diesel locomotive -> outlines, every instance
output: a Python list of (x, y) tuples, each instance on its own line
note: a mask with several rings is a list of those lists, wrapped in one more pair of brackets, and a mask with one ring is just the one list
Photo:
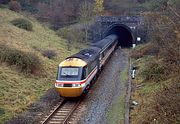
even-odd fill
[(92, 84), (93, 81), (97, 76), (108, 59), (115, 49), (118, 43), (118, 37), (115, 35), (109, 35), (103, 39), (93, 44), (88, 48), (83, 50), (78, 53), (71, 56), (67, 58), (59, 64), (55, 86), (55, 87), (59, 94), (63, 97), (76, 97), (81, 96), (82, 93), (84, 93), (88, 92), (89, 88)]

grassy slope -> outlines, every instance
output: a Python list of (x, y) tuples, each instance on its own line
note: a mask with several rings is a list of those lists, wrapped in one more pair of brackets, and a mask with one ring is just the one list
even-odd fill
[(134, 66), (135, 64), (138, 68), (135, 80), (133, 80), (133, 83), (135, 87), (142, 86), (133, 91), (132, 94), (131, 99), (136, 101), (139, 104), (135, 109), (131, 110), (131, 123), (134, 124), (141, 123), (145, 120), (143, 120), (146, 115), (147, 111), (151, 111), (150, 110), (152, 107), (153, 98), (155, 94), (159, 91), (161, 86), (158, 83), (157, 85), (153, 83), (145, 82), (143, 82), (143, 76), (141, 74), (146, 67), (146, 63), (152, 59), (154, 58), (150, 56), (146, 56), (142, 58), (137, 60), (134, 60)]
[[(133, 82), (134, 87), (132, 92), (131, 99), (136, 101), (139, 104), (133, 110), (132, 108), (130, 115), (131, 119), (131, 123), (134, 124), (145, 123), (149, 123), (158, 124), (163, 122), (162, 120), (168, 119), (172, 119), (168, 115), (166, 118), (166, 113), (162, 118), (161, 112), (157, 110), (157, 105), (161, 104), (157, 102), (158, 99), (162, 99), (161, 97), (163, 96), (162, 92), (170, 87), (171, 87), (174, 82), (173, 79), (175, 79), (178, 77), (172, 77), (166, 80), (162, 81), (155, 82), (149, 81), (145, 81), (144, 74), (143, 76), (144, 71), (147, 67), (147, 64), (152, 61), (156, 61), (157, 58), (154, 56), (148, 55), (144, 55), (138, 59), (133, 59), (133, 62), (136, 66), (137, 68), (135, 81), (134, 79)], [(178, 106), (174, 107), (170, 105), (172, 104), (167, 103), (160, 105), (160, 109), (162, 109), (163, 110), (165, 105), (170, 107), (173, 111), (174, 110), (179, 107)], [(148, 44), (144, 44), (146, 45), (141, 45), (136, 48), (135, 51), (142, 51), (142, 48), (147, 47), (150, 45)], [(167, 112), (169, 110), (164, 110), (165, 113)], [(165, 96), (170, 94), (168, 92), (166, 95)], [(159, 63), (160, 65), (164, 63)], [(172, 95), (171, 97), (176, 97)], [(174, 120), (174, 122), (179, 123)], [(173, 98), (176, 99), (180, 99), (178, 98)], [(156, 114), (159, 114), (157, 117)], [(174, 118), (174, 119), (178, 119), (179, 118)]]
[[(140, 5), (143, 8), (151, 14), (155, 14), (155, 17), (149, 16), (149, 21), (154, 25), (154, 31), (151, 39), (152, 43), (138, 46), (132, 53), (133, 58), (140, 57), (134, 60), (135, 65), (138, 67), (136, 78), (133, 82), (134, 86), (134, 90), (133, 90), (131, 98), (139, 103), (131, 112), (131, 123), (134, 124), (150, 123), (155, 124), (165, 124), (163, 123), (173, 124), (180, 123), (180, 118), (179, 114), (180, 108), (180, 97), (178, 96), (179, 92), (179, 74), (175, 71), (171, 70), (178, 68), (178, 64), (174, 64), (178, 61), (173, 58), (179, 57), (178, 51), (176, 54), (176, 49), (178, 49), (179, 43), (179, 30), (174, 31), (178, 29), (173, 27), (179, 26), (178, 23), (172, 26), (174, 29), (168, 28), (169, 19), (170, 19), (170, 23), (171, 22), (175, 21), (175, 16), (174, 12), (170, 11), (168, 8), (170, 5), (175, 12), (179, 12), (177, 8), (178, 8), (179, 2), (176, 0), (169, 0), (168, 3), (167, 8), (165, 8), (164, 4), (160, 4), (163, 2), (167, 2), (162, 0), (160, 1), (152, 0)], [(156, 69), (149, 68), (149, 63), (158, 63), (159, 67), (163, 66), (169, 68), (156, 72), (158, 71), (152, 72)], [(153, 56), (147, 54), (145, 51), (149, 51), (154, 49), (158, 48), (159, 52), (156, 50), (158, 54)], [(146, 76), (148, 71), (153, 77), (148, 80), (145, 79), (145, 74)], [(167, 33), (163, 33), (168, 29), (169, 33), (168, 36), (169, 37), (175, 32), (177, 32), (169, 39), (166, 37)], [(162, 24), (167, 27), (167, 29), (163, 29), (159, 28)], [(166, 62), (167, 59), (172, 61), (176, 61), (171, 63)], [(162, 77), (166, 80), (154, 80)], [(173, 48), (173, 52), (169, 51), (171, 45)], [(159, 18), (157, 14), (156, 16), (155, 10), (158, 10)], [(164, 70), (165, 74), (161, 74)], [(162, 46), (163, 42), (166, 45)], [(161, 46), (160, 49), (156, 46)], [(175, 53), (174, 56), (170, 54)], [(157, 30), (161, 32), (155, 31)], [(155, 45), (151, 44), (155, 43)], [(156, 21), (153, 20), (157, 19)]]
[[(41, 77), (32, 76), (32, 75), (28, 76), (22, 73), (17, 72), (16, 67), (10, 67), (3, 63), (0, 64), (0, 123), (2, 123), (6, 120), (12, 117), (26, 109), (26, 108), (36, 100), (48, 89), (52, 87), (55, 80), (57, 67), (60, 61), (61, 61), (66, 57), (78, 51), (77, 46), (81, 48), (85, 46), (79, 44), (73, 43), (74, 47), (71, 51), (67, 51), (67, 46), (65, 40), (64, 40), (57, 36), (55, 32), (44, 26), (38, 23), (34, 18), (25, 16), (21, 14), (16, 13), (6, 9), (0, 9), (0, 43), (4, 43), (11, 47), (24, 51), (33, 52), (39, 56), (43, 60), (43, 64), (46, 71), (45, 76)], [(33, 31), (31, 32), (20, 29), (14, 26), (9, 22), (16, 18), (28, 18), (33, 24)], [(57, 55), (56, 59), (51, 60), (42, 56), (41, 51), (49, 49), (56, 51)]]

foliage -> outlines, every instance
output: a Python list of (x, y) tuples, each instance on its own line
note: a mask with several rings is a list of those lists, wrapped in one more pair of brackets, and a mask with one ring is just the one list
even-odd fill
[(52, 59), (57, 56), (57, 53), (53, 50), (45, 50), (41, 53), (44, 54), (42, 55), (50, 59)]
[[(32, 1), (34, 0), (30, 1), (24, 0), (19, 0), (22, 7), (22, 10), (25, 11), (33, 13), (37, 13), (38, 11), (38, 9), (34, 6), (32, 5), (35, 5), (35, 1)], [(39, 1), (37, 0), (36, 0), (37, 3)]]
[(32, 31), (33, 30), (33, 26), (31, 22), (28, 20), (21, 18), (17, 18), (19, 19), (16, 19), (10, 22), (13, 24), (13, 25), (19, 28), (20, 28), (24, 29), (28, 31)]
[(59, 1), (55, 0), (53, 0), (48, 3), (48, 4), (44, 2), (38, 2), (36, 3), (38, 11), (38, 19), (42, 21), (48, 22), (50, 23), (50, 27), (56, 30), (63, 27), (64, 26), (72, 24), (77, 22), (79, 11), (78, 11), (82, 1), (78, 0), (63, 0)]
[[(142, 52), (143, 53), (138, 56), (134, 58), (139, 58), (135, 61), (139, 61), (143, 59), (145, 64), (142, 66), (140, 68), (137, 79), (135, 81), (135, 85), (140, 84), (141, 86), (133, 94), (133, 98), (137, 100), (140, 104), (137, 109), (133, 110), (131, 118), (134, 124), (135, 123), (179, 123), (180, 121), (179, 115), (180, 111), (179, 104), (180, 100), (178, 95), (179, 89), (179, 85), (180, 77), (179, 79), (180, 67), (179, 61), (180, 59), (180, 39), (179, 24), (177, 21), (180, 17), (177, 5), (180, 4), (175, 0), (163, 0), (157, 1), (153, 0), (148, 2), (145, 2), (144, 7), (148, 5), (151, 12), (144, 12), (143, 14), (145, 18), (149, 33), (150, 36), (148, 40), (155, 46), (156, 46), (155, 49), (158, 49), (158, 53), (154, 55), (153, 59), (149, 59), (147, 60), (144, 56), (146, 52)], [(141, 48), (134, 53), (141, 52)], [(148, 51), (154, 48), (155, 47), (151, 47)], [(149, 91), (151, 92), (144, 92)]]
[(9, 4), (9, 9), (16, 12), (20, 12), (21, 10), (21, 6), (19, 2), (17, 1), (11, 1)]
[(152, 106), (151, 116), (150, 116), (147, 114), (145, 118), (147, 119), (141, 123), (148, 123), (152, 121), (150, 120), (154, 120), (154, 122), (158, 123), (162, 123), (175, 124), (180, 122), (180, 112), (179, 114), (180, 106), (180, 98), (178, 92), (179, 94), (180, 89), (179, 84), (180, 79), (175, 79), (171, 80), (174, 81), (174, 84), (171, 83), (170, 86), (165, 86), (161, 91), (156, 93), (155, 95), (154, 102), (155, 103), (154, 106)]
[[(130, 0), (104, 0), (104, 9), (105, 11), (110, 13), (110, 15), (130, 15), (132, 11), (133, 13), (134, 11), (134, 7), (138, 6), (134, 1)], [(138, 7), (137, 7), (138, 9), (140, 8)]]
[(159, 52), (159, 48), (155, 45), (151, 43), (143, 45), (139, 45), (137, 46), (138, 50), (137, 48), (134, 52), (131, 53), (131, 57), (135, 59), (137, 59), (141, 58), (146, 55), (146, 56), (149, 55), (154, 56), (158, 54)]
[(85, 42), (89, 41), (88, 40), (88, 36), (89, 24), (92, 19), (93, 15), (93, 10), (92, 12), (93, 8), (93, 4), (92, 4), (89, 2), (86, 1), (82, 2), (82, 3), (79, 10), (80, 15), (79, 19), (80, 17), (80, 22), (82, 23), (84, 31), (84, 35), (86, 35), (82, 37), (85, 37)]
[[(9, 3), (11, 4), (12, 2), (14, 6), (15, 3), (18, 3), (19, 6), (21, 6), (22, 10), (30, 13), (35, 15), (36, 18), (41, 21), (44, 22), (48, 23), (51, 28), (55, 30), (57, 30), (67, 25), (69, 25), (79, 22), (77, 21), (82, 21), (82, 17), (85, 16), (87, 17), (88, 15), (88, 19), (89, 21), (94, 14), (96, 14), (97, 15), (102, 13), (104, 9), (103, 4), (103, 0), (96, 0), (98, 1), (88, 0), (83, 1), (81, 0), (19, 0), (17, 1), (13, 1)], [(85, 11), (82, 10), (87, 10)], [(93, 12), (94, 9), (94, 13)]]
[(83, 2), (82, 3), (79, 10), (79, 14), (80, 18), (79, 16), (81, 22), (85, 22), (91, 20), (91, 19), (93, 15), (92, 8), (93, 10), (93, 4), (89, 2), (85, 1)]
[(42, 63), (38, 56), (34, 55), (36, 54), (21, 51), (11, 48), (5, 45), (1, 44), (0, 47), (0, 62), (5, 62), (9, 64), (9, 65), (13, 65), (17, 66), (19, 70), (26, 73), (37, 74), (37, 72), (41, 71), (42, 67)]
[(67, 49), (70, 51), (72, 47), (73, 44), (76, 43), (85, 43), (85, 33), (84, 29), (85, 30), (83, 26), (82, 25), (78, 25), (76, 28), (76, 26), (72, 28), (73, 27), (68, 27), (60, 29), (57, 31), (57, 34), (61, 37), (65, 39), (66, 39)]
[(103, 2), (104, 4), (104, 0), (95, 0), (94, 11), (94, 13), (99, 14), (97, 15), (101, 14), (104, 10), (104, 6)]
[(0, 4), (8, 4), (10, 1), (11, 0), (0, 0)]
[(6, 5), (2, 4), (0, 4), (0, 8), (4, 9), (2, 8), (8, 8)]
[(145, 69), (142, 74), (144, 76), (145, 82), (148, 81), (154, 82), (158, 82), (166, 80), (170, 77), (168, 77), (169, 75), (170, 69), (165, 65), (166, 64), (160, 61), (154, 60), (156, 61), (151, 61), (147, 64)]

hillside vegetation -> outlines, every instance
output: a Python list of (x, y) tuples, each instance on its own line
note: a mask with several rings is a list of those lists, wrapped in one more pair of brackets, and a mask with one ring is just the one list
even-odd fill
[(145, 17), (146, 23), (145, 21), (149, 34), (149, 43), (138, 46), (132, 53), (133, 62), (137, 67), (137, 74), (136, 78), (133, 82), (134, 87), (133, 88), (132, 96), (132, 100), (134, 100), (139, 104), (136, 106), (132, 106), (131, 115), (131, 124), (145, 124), (143, 123), (152, 124), (176, 124), (180, 123), (180, 95), (179, 97), (180, 89), (180, 84), (179, 86), (180, 78), (180, 25), (180, 14), (179, 8), (180, 2), (175, 0), (162, 0), (159, 2), (149, 0), (148, 2), (143, 4), (144, 8), (148, 7), (148, 11), (141, 14)]
[[(18, 12), (26, 12), (31, 14), (38, 19), (38, 20), (47, 24), (53, 29), (57, 30), (57, 29), (74, 24), (82, 20), (82, 16), (89, 16), (92, 18), (96, 15), (102, 13), (103, 9), (103, 0), (0, 0), (0, 6), (6, 7), (10, 9), (11, 10)], [(89, 14), (86, 13), (88, 12)]]
[[(11, 118), (24, 110), (35, 101), (45, 92), (52, 87), (54, 82), (56, 78), (56, 72), (58, 64), (66, 57), (76, 52), (80, 49), (84, 47), (84, 45), (72, 42), (71, 43), (72, 46), (70, 50), (67, 50), (67, 42), (56, 35), (56, 32), (52, 31), (47, 27), (39, 23), (33, 18), (28, 15), (21, 14), (5, 9), (0, 8), (0, 53), (0, 115), (0, 124), (7, 120)], [(18, 18), (28, 20), (32, 25), (32, 31), (28, 31), (22, 28), (13, 25), (12, 21)]]

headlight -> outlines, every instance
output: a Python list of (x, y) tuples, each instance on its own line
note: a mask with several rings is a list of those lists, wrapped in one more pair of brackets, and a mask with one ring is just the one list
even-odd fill
[(65, 85), (56, 83), (55, 86), (56, 87), (63, 87)]
[(80, 84), (72, 84), (72, 87), (80, 87)]

